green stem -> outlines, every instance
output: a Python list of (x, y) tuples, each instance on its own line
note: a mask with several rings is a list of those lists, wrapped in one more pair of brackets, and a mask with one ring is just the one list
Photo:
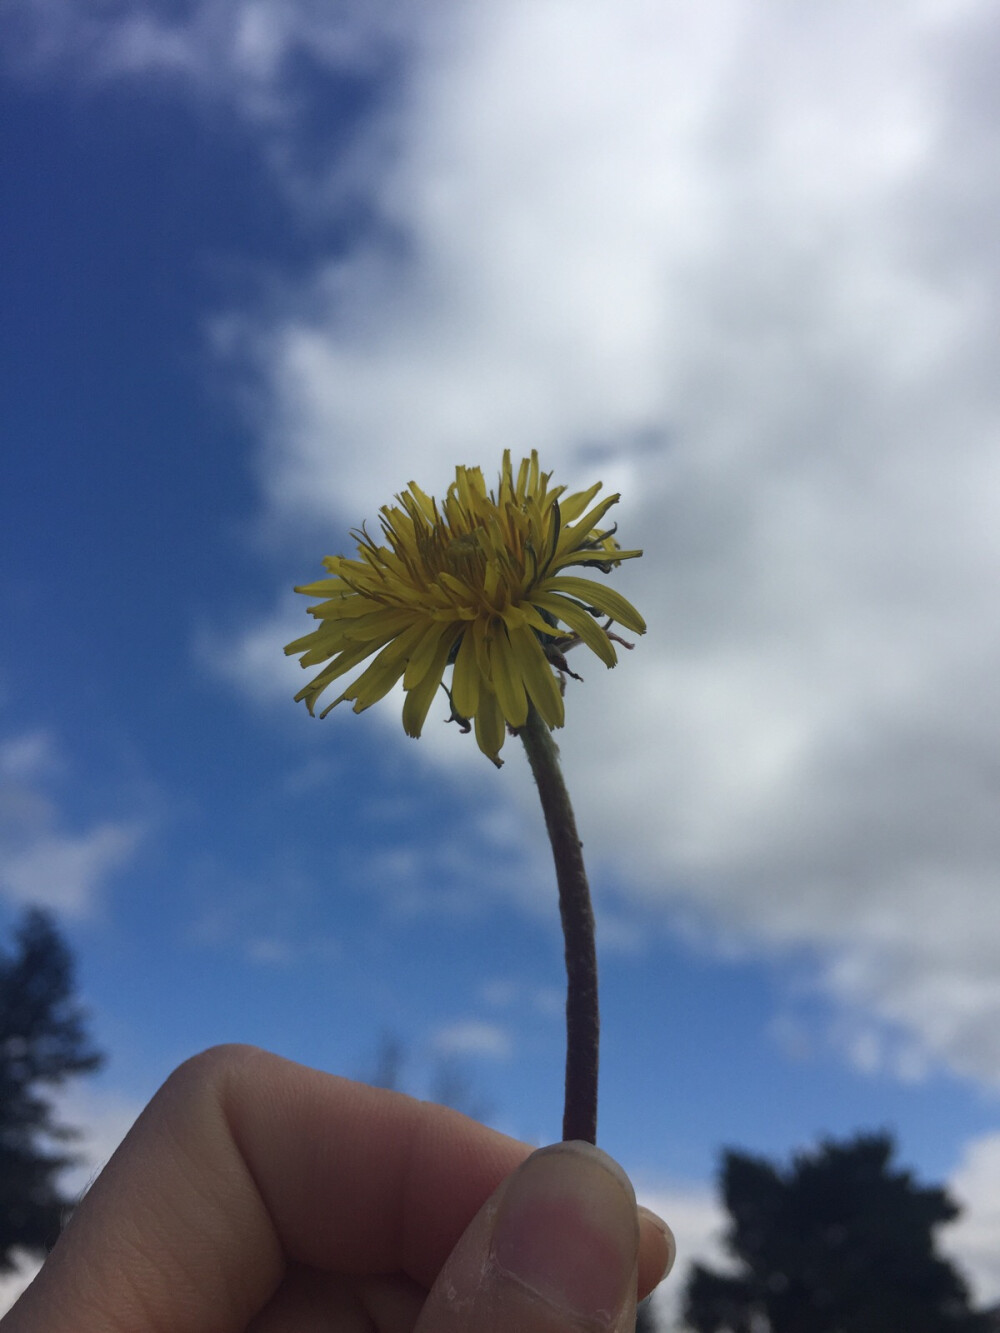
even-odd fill
[(532, 706), (525, 724), (519, 731), (540, 796), (555, 863), (564, 938), (567, 975), (567, 1047), (563, 1139), (596, 1142), (599, 1035), (598, 981), (594, 919), (579, 835), (551, 732)]

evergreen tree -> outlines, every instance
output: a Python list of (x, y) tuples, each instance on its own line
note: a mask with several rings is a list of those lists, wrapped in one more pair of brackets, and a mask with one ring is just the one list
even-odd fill
[(780, 1170), (767, 1161), (734, 1152), (725, 1153), (720, 1185), (730, 1220), (726, 1246), (739, 1265), (735, 1274), (722, 1274), (694, 1264), (685, 1291), (685, 1322), (697, 1333), (915, 1333), (980, 1333), (991, 1327), (986, 1316), (969, 1310), (967, 1289), (954, 1267), (935, 1252), (934, 1229), (957, 1216), (958, 1209), (943, 1189), (917, 1186), (909, 1172), (890, 1167), (894, 1146), (890, 1135), (873, 1133), (842, 1142), (827, 1142), (817, 1151), (797, 1157), (789, 1170)]
[(55, 1242), (72, 1201), (60, 1193), (58, 1174), (77, 1159), (59, 1147), (75, 1137), (74, 1131), (58, 1123), (47, 1093), (63, 1084), (67, 1078), (95, 1070), (104, 1058), (90, 1046), (85, 1029), (85, 1015), (75, 1000), (72, 959), (49, 914), (36, 909), (27, 911), (18, 929), (14, 953), (0, 953), (0, 1273), (15, 1267), (12, 1251), (17, 1248), (41, 1255)]

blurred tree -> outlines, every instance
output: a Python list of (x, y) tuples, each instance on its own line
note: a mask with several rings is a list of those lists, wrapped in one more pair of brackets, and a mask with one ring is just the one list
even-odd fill
[(380, 1038), (376, 1054), (374, 1067), (371, 1074), (366, 1080), (371, 1086), (396, 1091), (403, 1091), (403, 1070), (406, 1060), (406, 1052), (402, 1041), (392, 1032), (384, 1032)]
[[(431, 1074), (428, 1095), (430, 1100), (457, 1110), (473, 1119), (486, 1121), (492, 1111), (489, 1103), (476, 1093), (473, 1081), (459, 1061), (453, 1057), (441, 1056), (436, 1059)], [(408, 1091), (407, 1084), (413, 1085), (406, 1075), (408, 1052), (404, 1042), (393, 1032), (384, 1032), (379, 1040), (373, 1070), (365, 1079), (370, 1085), (396, 1091)]]
[(54, 1108), (43, 1091), (59, 1087), (71, 1076), (94, 1071), (104, 1057), (90, 1046), (85, 1029), (85, 1016), (74, 997), (73, 960), (48, 913), (35, 909), (27, 911), (16, 933), (16, 948), (12, 954), (0, 953), (0, 1273), (17, 1267), (12, 1252), (17, 1248), (42, 1256), (55, 1241), (72, 1202), (59, 1191), (58, 1174), (78, 1159), (56, 1148), (77, 1136), (75, 1131), (56, 1122)]
[(827, 1141), (818, 1151), (796, 1157), (790, 1169), (781, 1171), (765, 1160), (730, 1151), (724, 1155), (721, 1179), (723, 1199), (731, 1219), (725, 1243), (738, 1264), (735, 1274), (720, 1274), (695, 1263), (685, 1290), (685, 1323), (697, 1333), (942, 1333), (983, 1333), (991, 1327), (987, 1315), (970, 1310), (966, 1285), (952, 1266), (935, 1252), (934, 1229), (957, 1216), (959, 1210), (943, 1189), (917, 1186), (909, 1172), (889, 1168), (895, 1145), (888, 1134), (871, 1134), (840, 1142)]

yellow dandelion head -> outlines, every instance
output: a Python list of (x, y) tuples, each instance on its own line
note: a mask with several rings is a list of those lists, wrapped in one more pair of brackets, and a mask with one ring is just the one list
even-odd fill
[(627, 600), (601, 582), (563, 572), (579, 565), (605, 572), (643, 552), (619, 548), (613, 527), (599, 526), (619, 494), (594, 502), (602, 483), (572, 495), (549, 485), (551, 473), (541, 473), (536, 450), (515, 469), (506, 450), (496, 491), (487, 491), (481, 469), (461, 466), (440, 505), (413, 482), (380, 512), (381, 545), (363, 528), (352, 533), (358, 557), (328, 556), (322, 561), (330, 577), (295, 590), (323, 600), (308, 608), (319, 627), (285, 647), (287, 654), (300, 654), (303, 668), (326, 664), (297, 695), (313, 713), (316, 701), (331, 683), (372, 657), (363, 671), (320, 715), (349, 699), (358, 713), (384, 696), (401, 678), (404, 690), (403, 724), (407, 735), (419, 736), (437, 687), (444, 686), (451, 701), (452, 715), (467, 731), (473, 723), (479, 747), (497, 764), (507, 728), (522, 727), (532, 706), (551, 728), (564, 724), (563, 684), (570, 671), (564, 654), (576, 644), (586, 644), (609, 668), (617, 662), (612, 621), (638, 634), (645, 633), (645, 621)]

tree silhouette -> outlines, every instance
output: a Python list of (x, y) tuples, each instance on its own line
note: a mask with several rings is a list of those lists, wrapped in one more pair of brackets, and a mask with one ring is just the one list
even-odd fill
[(826, 1141), (818, 1151), (796, 1157), (790, 1169), (780, 1170), (767, 1161), (731, 1151), (724, 1154), (721, 1181), (723, 1198), (731, 1219), (725, 1243), (739, 1266), (730, 1276), (694, 1264), (685, 1290), (685, 1320), (696, 1333), (917, 1333), (983, 1333), (993, 1327), (987, 1315), (970, 1310), (966, 1285), (952, 1266), (935, 1252), (934, 1229), (957, 1216), (959, 1210), (943, 1189), (918, 1186), (908, 1171), (890, 1168), (894, 1145), (888, 1134), (870, 1134), (842, 1142)]
[(77, 1159), (56, 1146), (73, 1139), (76, 1132), (58, 1123), (46, 1090), (57, 1088), (69, 1077), (95, 1070), (104, 1058), (88, 1044), (83, 1013), (74, 997), (72, 958), (48, 913), (35, 909), (27, 911), (16, 933), (16, 948), (12, 954), (0, 953), (0, 1273), (16, 1267), (12, 1252), (17, 1248), (43, 1255), (55, 1241), (72, 1201), (61, 1194), (58, 1184), (59, 1173)]
[[(436, 1059), (432, 1070), (428, 1095), (430, 1100), (457, 1110), (473, 1119), (486, 1121), (492, 1111), (489, 1103), (477, 1093), (474, 1083), (460, 1061), (454, 1057), (442, 1056)], [(365, 1079), (370, 1085), (395, 1091), (406, 1091), (408, 1082), (406, 1071), (409, 1055), (406, 1045), (398, 1035), (387, 1031), (380, 1038), (372, 1071)]]

